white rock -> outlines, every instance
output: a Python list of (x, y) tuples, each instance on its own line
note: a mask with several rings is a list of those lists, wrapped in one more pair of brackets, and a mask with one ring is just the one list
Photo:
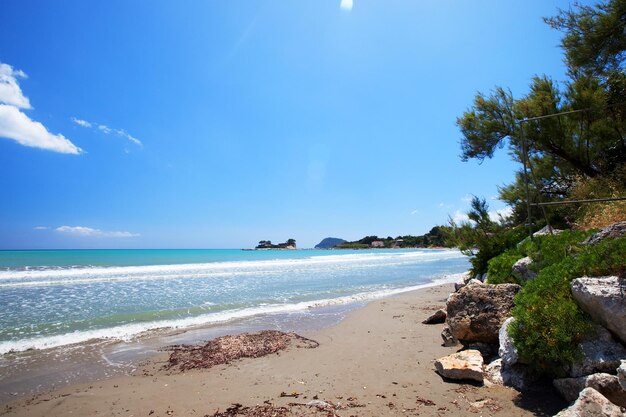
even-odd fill
[(589, 313), (593, 319), (614, 333), (626, 345), (626, 281), (615, 276), (610, 277), (590, 278), (586, 277), (574, 279), (571, 284), (572, 296), (582, 309)]
[(533, 237), (537, 236), (541, 236), (553, 234), (558, 234), (562, 232), (564, 230), (555, 229), (549, 226), (544, 226), (543, 228), (533, 234)]
[(569, 369), (569, 376), (576, 377), (602, 372), (609, 373), (614, 373), (621, 363), (621, 359), (626, 358), (626, 350), (622, 345), (615, 341), (609, 332), (601, 326), (595, 326), (595, 330), (596, 336), (581, 343), (580, 346), (582, 351), (583, 357), (582, 361), (571, 365)]
[(435, 362), (435, 368), (440, 375), (446, 378), (458, 380), (473, 380), (483, 382), (483, 358), (479, 351), (470, 349), (437, 359)]
[(515, 320), (511, 317), (508, 317), (504, 322), (499, 331), (499, 356), (502, 358), (502, 362), (510, 366), (516, 364), (518, 361), (518, 353), (508, 332), (508, 326)]
[(583, 390), (574, 404), (558, 413), (555, 417), (625, 417), (619, 406), (613, 404), (595, 389), (587, 387)]
[(520, 391), (525, 391), (533, 388), (539, 379), (539, 375), (528, 366), (527, 365), (517, 364), (510, 366), (503, 363), (502, 366), (501, 373), (504, 385), (512, 387)]
[(492, 383), (498, 385), (502, 385), (504, 384), (501, 372), (502, 368), (502, 359), (497, 359), (485, 366), (484, 375), (487, 380)]
[(519, 280), (524, 281), (528, 281), (537, 277), (537, 273), (530, 268), (530, 266), (534, 261), (529, 257), (525, 257), (518, 260), (512, 267), (511, 274)]
[(520, 391), (524, 391), (533, 388), (539, 379), (539, 375), (527, 366), (520, 364), (509, 366), (503, 363), (502, 359), (497, 359), (485, 366), (484, 376), (487, 381), (493, 384), (502, 385), (512, 387)]
[(619, 383), (622, 388), (622, 389), (626, 391), (626, 360), (622, 360), (620, 365), (617, 369), (617, 374)]
[(452, 334), (449, 326), (445, 325), (443, 329), (442, 328), (441, 336), (443, 340), (443, 346), (448, 347), (454, 346), (459, 344), (459, 342)]
[(584, 388), (590, 387), (598, 391), (613, 403), (622, 407), (626, 406), (626, 393), (619, 384), (617, 376), (604, 373), (598, 373), (577, 378), (570, 378), (554, 379), (553, 385), (566, 401), (571, 402), (575, 400)]
[(621, 221), (608, 226), (602, 229), (586, 239), (583, 243), (590, 245), (594, 245), (607, 238), (615, 238), (620, 237), (626, 235), (626, 221)]

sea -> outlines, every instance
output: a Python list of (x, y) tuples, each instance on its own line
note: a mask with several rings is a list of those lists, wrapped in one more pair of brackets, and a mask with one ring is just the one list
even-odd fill
[(305, 319), (333, 306), (348, 306), (442, 282), (453, 281), (469, 268), (468, 259), (456, 249), (329, 250), (254, 250), (224, 249), (220, 250), (50, 250), (0, 251), (0, 355), (53, 348), (94, 340), (129, 340), (156, 329), (187, 329), (219, 323), (225, 324), (246, 318), (280, 316), (286, 320)]
[(104, 378), (139, 372), (145, 360), (163, 353), (167, 346), (188, 343), (200, 343), (223, 335), (268, 329), (297, 332), (302, 334), (336, 324), (352, 310), (372, 300), (442, 283), (458, 281), (469, 266), (468, 258), (454, 249), (332, 250), (225, 250), (64, 250), (0, 251), (0, 406), (20, 397), (34, 395), (78, 383), (91, 383)]

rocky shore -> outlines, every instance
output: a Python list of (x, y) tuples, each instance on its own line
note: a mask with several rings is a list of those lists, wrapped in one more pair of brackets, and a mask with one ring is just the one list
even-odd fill
[[(445, 346), (458, 346), (459, 352), (436, 359), (435, 370), (444, 378), (457, 381), (475, 381), (482, 384), (507, 386), (532, 396), (549, 382), (570, 406), (558, 413), (558, 417), (591, 416), (624, 416), (626, 411), (626, 280), (624, 276), (594, 277), (581, 277), (571, 281), (571, 293), (578, 306), (593, 319), (593, 329), (580, 344), (581, 357), (561, 370), (559, 377), (547, 379), (546, 375), (537, 371), (537, 366), (519, 355), (510, 334), (510, 326), (515, 324), (511, 312), (514, 306), (515, 295), (522, 288), (516, 284), (487, 284), (488, 276), (472, 278), (468, 275), (465, 280), (455, 286), (455, 291), (448, 297), (445, 310), (436, 312), (427, 322), (445, 322), (441, 335)], [(601, 230), (589, 238), (584, 244), (592, 245), (604, 240), (626, 235), (626, 222), (621, 222)], [(534, 279), (537, 274), (531, 268), (533, 259), (525, 258), (514, 264), (512, 274), (526, 281)]]

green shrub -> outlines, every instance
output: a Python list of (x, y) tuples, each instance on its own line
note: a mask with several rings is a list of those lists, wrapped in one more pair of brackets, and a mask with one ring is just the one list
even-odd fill
[(531, 364), (536, 369), (545, 373), (558, 375), (564, 364), (570, 363), (580, 358), (578, 344), (589, 331), (590, 322), (572, 299), (569, 286), (572, 276), (572, 264), (571, 260), (543, 269), (535, 279), (528, 282), (516, 296), (514, 308), (512, 314), (515, 319), (515, 325), (510, 327), (511, 336), (521, 358)]
[(470, 260), (472, 266), (471, 271), (472, 275), (481, 275), (488, 272), (489, 261), (509, 249), (513, 249), (524, 237), (526, 232), (523, 226), (518, 226), (511, 228), (502, 228), (486, 236), (482, 236), (477, 239), (475, 244), (478, 250)]
[(488, 265), (488, 283), (492, 284), (511, 283), (519, 283), (517, 279), (511, 275), (512, 266), (523, 256), (516, 250), (507, 250), (507, 251), (489, 260)]
[(576, 269), (575, 271), (578, 276), (600, 276), (615, 275), (624, 277), (626, 274), (626, 237), (614, 239), (607, 239), (595, 245), (585, 247), (583, 251), (576, 257)]
[(531, 244), (525, 246), (526, 256), (530, 256), (536, 264), (538, 269), (542, 269), (551, 265), (558, 263), (571, 256), (575, 255), (583, 250), (584, 246), (582, 243), (592, 232), (578, 231), (567, 230), (555, 235), (549, 235), (539, 236), (534, 239)]
[(552, 376), (557, 376), (562, 372), (564, 365), (580, 359), (579, 344), (592, 330), (590, 318), (576, 305), (571, 295), (570, 284), (573, 279), (587, 275), (592, 276), (620, 275), (626, 273), (626, 238), (607, 239), (596, 245), (588, 246), (579, 244), (585, 234), (565, 232), (561, 235), (544, 237), (536, 242), (541, 251), (534, 254), (541, 256), (543, 264), (551, 264), (541, 269), (537, 278), (527, 283), (517, 295), (512, 313), (516, 320), (509, 330), (520, 356), (538, 370)]

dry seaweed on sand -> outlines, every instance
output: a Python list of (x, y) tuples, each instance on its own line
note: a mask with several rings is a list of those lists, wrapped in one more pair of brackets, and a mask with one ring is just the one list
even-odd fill
[(268, 401), (262, 405), (258, 405), (250, 407), (239, 404), (234, 404), (223, 412), (217, 411), (211, 415), (205, 415), (205, 417), (269, 417), (314, 416), (337, 417), (335, 410), (343, 408), (335, 405), (329, 402), (328, 403), (320, 401), (318, 402), (313, 401), (309, 403), (291, 403), (286, 406), (277, 406), (272, 404)]
[(272, 330), (267, 330), (254, 333), (245, 333), (234, 336), (229, 335), (220, 337), (210, 341), (203, 345), (175, 345), (164, 348), (171, 352), (164, 369), (170, 369), (177, 367), (182, 371), (194, 369), (206, 369), (216, 365), (225, 364), (233, 360), (246, 357), (253, 358), (264, 356), (283, 350), (295, 343), (296, 347), (313, 348), (320, 346), (318, 342), (293, 333), (288, 333)]
[(290, 409), (286, 407), (277, 407), (270, 404), (260, 405), (252, 407), (245, 407), (240, 404), (234, 404), (223, 412), (216, 411), (213, 415), (205, 415), (205, 417), (264, 417), (268, 416), (277, 417), (285, 417), (290, 415)]

